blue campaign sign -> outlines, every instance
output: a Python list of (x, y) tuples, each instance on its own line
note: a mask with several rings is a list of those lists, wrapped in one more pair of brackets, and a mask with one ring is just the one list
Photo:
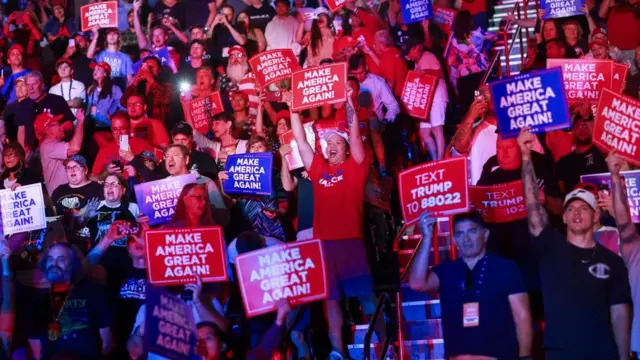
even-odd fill
[(162, 287), (157, 287), (147, 284), (146, 288), (145, 335), (146, 350), (149, 352), (150, 358), (161, 358), (175, 360), (185, 360), (194, 358), (196, 340), (195, 335), (195, 325), (191, 309), (186, 303), (176, 296), (169, 293)]
[(139, 70), (143, 62), (148, 58), (152, 56), (158, 58), (161, 62), (162, 66), (170, 69), (173, 73), (177, 73), (177, 68), (171, 56), (167, 47), (163, 47), (163, 48), (153, 53), (145, 58), (140, 60), (132, 65), (134, 73), (138, 73)]
[(544, 70), (531, 72), (502, 79), (489, 84), (493, 104), (498, 121), (499, 132), (504, 139), (517, 137), (521, 129), (528, 126), (532, 132), (543, 132), (571, 128), (571, 119), (565, 91), (561, 68), (552, 68)]
[(585, 15), (581, 10), (582, 6), (585, 4), (585, 0), (542, 0), (541, 8), (545, 11), (543, 18), (543, 20), (554, 18), (560, 18), (578, 15)]
[(263, 152), (259, 153), (250, 153), (228, 156), (226, 164), (226, 170), (230, 178), (223, 182), (223, 190), (228, 194), (263, 195), (272, 195), (272, 176), (273, 154), (270, 152)]
[(433, 17), (432, 2), (431, 0), (401, 0), (401, 6), (404, 23), (407, 24), (421, 21), (424, 19), (430, 19)]

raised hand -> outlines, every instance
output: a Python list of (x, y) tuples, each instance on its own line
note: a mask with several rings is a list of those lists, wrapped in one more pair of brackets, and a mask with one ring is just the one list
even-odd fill
[(531, 156), (531, 152), (535, 139), (535, 135), (530, 132), (530, 127), (524, 127), (520, 132), (518, 136), (517, 141), (521, 154), (521, 158), (524, 160), (530, 160)]

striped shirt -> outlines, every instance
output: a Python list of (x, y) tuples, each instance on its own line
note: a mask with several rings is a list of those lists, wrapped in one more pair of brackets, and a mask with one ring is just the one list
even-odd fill
[(258, 107), (259, 100), (256, 81), (254, 73), (248, 72), (250, 73), (245, 74), (243, 78), (238, 85), (238, 89), (248, 95), (249, 105), (249, 115), (256, 116)]

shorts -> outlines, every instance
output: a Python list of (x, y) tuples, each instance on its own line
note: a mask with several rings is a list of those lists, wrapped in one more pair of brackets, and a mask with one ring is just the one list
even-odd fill
[(432, 103), (429, 117), (429, 121), (420, 121), (420, 128), (428, 128), (440, 126), (444, 126), (445, 120), (448, 101), (438, 101), (434, 100)]
[(339, 300), (343, 298), (356, 297), (373, 294), (373, 282), (367, 259), (365, 245), (363, 239), (347, 239), (343, 240), (324, 240), (323, 244), (325, 255), (327, 270), (327, 279), (329, 291), (328, 300)]

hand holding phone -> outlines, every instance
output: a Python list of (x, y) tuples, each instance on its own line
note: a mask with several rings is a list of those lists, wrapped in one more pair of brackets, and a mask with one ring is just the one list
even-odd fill
[(119, 142), (119, 146), (120, 150), (126, 151), (129, 150), (129, 135), (120, 135)]

